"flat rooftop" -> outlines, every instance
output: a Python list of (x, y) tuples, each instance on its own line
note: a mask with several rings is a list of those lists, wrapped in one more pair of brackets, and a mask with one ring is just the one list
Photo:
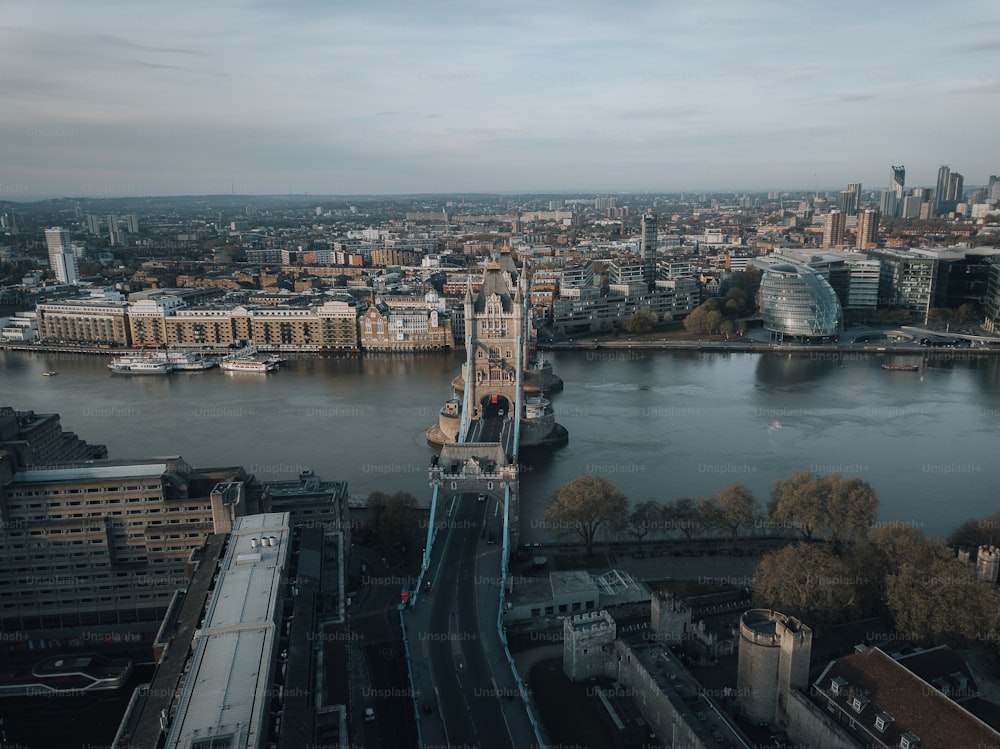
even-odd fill
[(214, 747), (259, 746), (268, 730), (267, 717), (271, 701), (268, 691), (272, 676), (273, 652), (280, 614), (281, 588), (289, 554), (290, 538), (288, 512), (240, 517), (232, 533), (215, 591), (205, 615), (203, 627), (195, 633), (195, 649), (183, 692), (165, 744), (166, 749), (188, 749), (194, 741), (215, 740)]

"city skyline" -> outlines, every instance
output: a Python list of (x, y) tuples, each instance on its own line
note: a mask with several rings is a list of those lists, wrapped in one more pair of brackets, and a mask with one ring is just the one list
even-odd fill
[(0, 82), (8, 104), (0, 118), (7, 163), (0, 175), (0, 199), (213, 194), (376, 194), (502, 192), (813, 190), (859, 182), (871, 191), (886, 188), (888, 164), (907, 164), (907, 186), (933, 186), (939, 164), (968, 176), (969, 185), (984, 184), (997, 167), (981, 160), (992, 149), (988, 124), (1000, 118), (996, 70), (1000, 10), (983, 2), (964, 0), (941, 10), (893, 2), (874, 7), (857, 3), (814, 9), (808, 18), (785, 1), (682, 8), (639, 2), (622, 11), (603, 4), (461, 8), (442, 3), (356, 7), (234, 1), (167, 14), (155, 7), (121, 9), (103, 2), (84, 7), (53, 0), (41, 6), (18, 2), (8, 7), (0, 34), (10, 61)]

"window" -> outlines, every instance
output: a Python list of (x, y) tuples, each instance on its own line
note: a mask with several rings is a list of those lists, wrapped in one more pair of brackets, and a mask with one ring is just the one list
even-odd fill
[(893, 720), (893, 718), (887, 714), (879, 712), (876, 716), (875, 723), (875, 727), (878, 731), (883, 732), (886, 730)]

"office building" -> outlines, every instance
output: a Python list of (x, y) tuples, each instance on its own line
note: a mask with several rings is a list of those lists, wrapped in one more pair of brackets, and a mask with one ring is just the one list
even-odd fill
[(878, 243), (878, 228), (880, 216), (878, 210), (866, 209), (859, 214), (856, 235), (856, 241), (855, 245), (857, 249), (862, 250), (876, 247)]
[(924, 202), (924, 196), (921, 194), (912, 194), (904, 197), (900, 213), (900, 217), (905, 218), (919, 218), (921, 213), (921, 207)]
[(835, 339), (841, 331), (843, 318), (841, 304), (831, 285), (819, 274), (807, 266), (785, 263), (765, 267), (760, 286), (760, 306), (764, 328), (780, 339), (788, 338), (808, 340), (819, 339)]
[(883, 215), (887, 215), (891, 217), (899, 217), (904, 198), (905, 172), (905, 166), (890, 166), (890, 176), (889, 191), (893, 197), (892, 205), (893, 209), (892, 212), (883, 212)]
[(154, 633), (175, 591), (186, 585), (186, 565), (193, 549), (201, 547), (209, 534), (229, 532), (236, 517), (246, 511), (252, 478), (239, 467), (196, 470), (179, 457), (131, 461), (90, 461), (11, 471), (9, 460), (0, 487), (0, 624), (3, 630), (37, 631), (129, 624)]
[(948, 202), (952, 205), (962, 202), (964, 198), (964, 177), (960, 173), (954, 172), (949, 175), (949, 180), (947, 198)]
[(118, 222), (118, 217), (114, 214), (109, 214), (107, 218), (109, 238), (109, 243), (111, 247), (119, 246), (121, 243), (121, 231)]
[(49, 266), (58, 281), (65, 284), (77, 284), (79, 280), (77, 261), (75, 253), (71, 245), (69, 231), (58, 227), (45, 230), (49, 261)]
[(987, 260), (987, 289), (983, 301), (983, 306), (985, 318), (983, 326), (985, 330), (991, 333), (1000, 333), (1000, 257), (994, 257)]
[(941, 165), (938, 171), (937, 180), (934, 193), (934, 212), (937, 216), (948, 211), (947, 206), (949, 188), (951, 184), (950, 175), (951, 177), (950, 167), (946, 165)]
[(824, 226), (822, 242), (822, 246), (828, 248), (836, 248), (846, 243), (846, 213), (840, 210), (834, 209), (827, 214), (824, 220)]
[(882, 307), (897, 307), (909, 310), (919, 322), (925, 322), (928, 311), (933, 304), (938, 258), (931, 256), (922, 256), (904, 251), (887, 249), (866, 250), (868, 256), (879, 261), (881, 265), (879, 296)]
[(846, 190), (840, 193), (839, 209), (846, 214), (850, 216), (856, 215), (860, 207), (861, 191), (862, 183), (849, 183)]
[(16, 411), (11, 407), (3, 405), (0, 409), (0, 460), (5, 454), (11, 461), (12, 471), (21, 470), (34, 465), (49, 465), (66, 462), (107, 458), (107, 449), (105, 445), (90, 445), (71, 432), (65, 432), (61, 427), (59, 414), (50, 413), (37, 413), (33, 410)]
[(657, 221), (655, 216), (648, 214), (642, 217), (642, 234), (641, 238), (642, 260), (644, 270), (643, 279), (651, 289), (656, 279)]

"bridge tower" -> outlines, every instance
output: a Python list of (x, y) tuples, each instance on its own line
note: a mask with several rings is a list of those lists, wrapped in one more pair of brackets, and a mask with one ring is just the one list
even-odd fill
[[(513, 416), (516, 404), (524, 398), (518, 373), (518, 363), (526, 360), (528, 330), (523, 314), (524, 308), (521, 284), (516, 281), (516, 268), (511, 261), (506, 271), (497, 260), (492, 260), (486, 268), (481, 289), (475, 297), (467, 290), (464, 301), (464, 311), (470, 358), (464, 365), (465, 387), (468, 391), (466, 402), (470, 410), (467, 417), (470, 421), (499, 416)], [(509, 252), (501, 256), (510, 260)]]
[(507, 430), (514, 437), (514, 445), (506, 444), (506, 450), (516, 458), (519, 447), (563, 444), (569, 438), (565, 428), (555, 422), (555, 416), (546, 392), (562, 389), (562, 381), (552, 373), (551, 363), (541, 358), (531, 358), (530, 351), (532, 332), (528, 301), (530, 297), (526, 275), (516, 265), (509, 249), (505, 247), (486, 267), (481, 288), (475, 293), (468, 288), (463, 303), (467, 359), (460, 374), (453, 382), (454, 395), (439, 412), (438, 421), (427, 430), (427, 440), (437, 445), (482, 439), (475, 423), (498, 418), (512, 422)]

